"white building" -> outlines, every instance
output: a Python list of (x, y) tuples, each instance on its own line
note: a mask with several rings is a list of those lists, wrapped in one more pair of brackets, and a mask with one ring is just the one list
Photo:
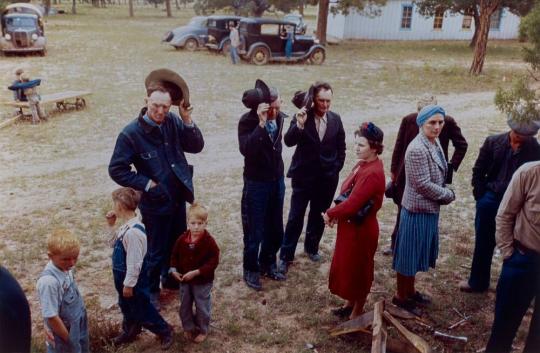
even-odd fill
[[(452, 14), (448, 11), (439, 13), (434, 17), (424, 17), (418, 11), (417, 6), (413, 4), (412, 0), (387, 0), (386, 6), (382, 7), (380, 16), (372, 17), (352, 11), (346, 16), (329, 14), (327, 31), (327, 35), (341, 39), (403, 40), (470, 40), (474, 33), (474, 19), (470, 16), (464, 16), (460, 14)], [(496, 10), (492, 16), (489, 39), (514, 39), (518, 37), (520, 18), (506, 9)]]

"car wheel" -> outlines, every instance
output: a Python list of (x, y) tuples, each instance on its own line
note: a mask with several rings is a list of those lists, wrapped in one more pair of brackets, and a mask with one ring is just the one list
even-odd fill
[(198, 43), (196, 39), (190, 38), (185, 43), (184, 48), (189, 51), (194, 51), (197, 49), (198, 45)]
[(321, 48), (316, 48), (311, 54), (309, 58), (309, 61), (313, 64), (317, 65), (321, 65), (325, 60), (325, 51)]
[(47, 55), (47, 53), (46, 49), (43, 49), (43, 50), (39, 52), (39, 55), (43, 57)]
[(267, 48), (263, 47), (257, 47), (253, 52), (251, 55), (250, 60), (251, 63), (257, 65), (264, 65), (268, 62), (270, 54)]
[(227, 41), (223, 44), (222, 49), (222, 53), (225, 55), (229, 55), (230, 49), (230, 45), (231, 47), (230, 41)]

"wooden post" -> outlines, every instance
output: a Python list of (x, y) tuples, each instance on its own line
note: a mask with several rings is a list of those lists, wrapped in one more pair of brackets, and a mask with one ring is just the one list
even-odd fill
[(372, 340), (371, 353), (386, 353), (386, 347), (387, 333), (385, 324), (383, 320), (384, 304), (384, 300), (380, 300), (375, 304), (374, 309), (374, 314), (372, 328), (373, 329), (372, 336)]

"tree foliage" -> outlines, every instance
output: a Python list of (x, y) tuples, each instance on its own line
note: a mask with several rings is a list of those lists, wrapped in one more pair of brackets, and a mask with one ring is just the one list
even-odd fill
[(507, 114), (511, 114), (515, 119), (522, 120), (529, 120), (533, 119), (537, 120), (540, 113), (540, 40), (540, 4), (539, 2), (521, 22), (520, 27), (520, 32), (524, 34), (530, 42), (532, 46), (523, 48), (523, 58), (530, 66), (529, 74), (518, 79), (509, 90), (498, 89), (495, 98), (495, 103), (499, 110)]
[(376, 16), (380, 15), (381, 11), (380, 7), (386, 5), (386, 0), (342, 0), (338, 2), (331, 8), (331, 12), (335, 14), (340, 13), (347, 15), (352, 10), (354, 10), (368, 16)]

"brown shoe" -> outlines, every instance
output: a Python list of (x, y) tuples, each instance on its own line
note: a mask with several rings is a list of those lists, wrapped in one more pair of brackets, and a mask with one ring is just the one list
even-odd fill
[(200, 343), (204, 342), (207, 337), (207, 335), (205, 334), (200, 334), (196, 336), (193, 340), (194, 342), (199, 344)]

